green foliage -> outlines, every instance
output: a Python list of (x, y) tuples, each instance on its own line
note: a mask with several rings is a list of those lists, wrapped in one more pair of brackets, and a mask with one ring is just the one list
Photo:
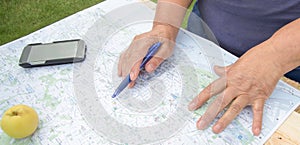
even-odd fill
[(0, 45), (8, 42), (28, 34), (39, 29), (57, 21), (72, 14), (103, 1), (104, 0), (0, 0), (0, 6), (1, 4), (0, 13)]
[[(103, 1), (104, 0), (0, 0), (0, 34), (0, 45), (4, 44), (26, 35), (55, 22), (77, 12), (84, 9)], [(184, 21), (182, 26), (186, 28), (187, 22), (187, 16)], [(189, 9), (188, 14), (191, 10), (192, 5)], [(153, 2), (157, 2), (157, 0), (152, 0)]]

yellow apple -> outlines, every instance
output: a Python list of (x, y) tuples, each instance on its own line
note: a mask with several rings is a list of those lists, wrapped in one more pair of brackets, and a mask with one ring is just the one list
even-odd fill
[(17, 105), (10, 108), (3, 114), (1, 122), (1, 127), (4, 132), (8, 135), (14, 138), (23, 138), (33, 134), (36, 129), (38, 125), (39, 120), (36, 111), (32, 108), (28, 106), (20, 104), (21, 105)]

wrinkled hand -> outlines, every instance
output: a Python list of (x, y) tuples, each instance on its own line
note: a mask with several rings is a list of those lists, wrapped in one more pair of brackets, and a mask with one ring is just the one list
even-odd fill
[(206, 111), (198, 121), (197, 126), (198, 129), (205, 129), (222, 110), (227, 106), (229, 106), (228, 110), (223, 115), (214, 125), (212, 128), (214, 133), (219, 133), (224, 130), (237, 115), (241, 112), (243, 108), (249, 105), (252, 107), (253, 115), (252, 131), (254, 135), (259, 135), (261, 130), (264, 104), (266, 100), (271, 94), (280, 78), (283, 74), (283, 71), (278, 67), (275, 53), (268, 43), (263, 43), (250, 50), (239, 59), (238, 61), (231, 65), (226, 67), (219, 67), (215, 66), (215, 71), (220, 77), (205, 88), (200, 93), (197, 97), (195, 97), (189, 105), (189, 110), (195, 110), (201, 106), (213, 96), (217, 95), (215, 100), (211, 103)]
[(175, 46), (175, 41), (178, 30), (175, 28), (171, 26), (167, 25), (155, 25), (152, 29), (151, 31), (135, 36), (133, 40), (128, 49), (127, 49), (121, 54), (118, 65), (118, 75), (124, 77), (129, 74), (132, 81), (129, 85), (129, 87), (133, 87), (134, 83), (137, 78), (140, 71), (139, 68), (141, 63), (147, 52), (149, 47), (155, 43), (159, 41), (160, 42), (162, 42), (162, 46), (160, 47), (158, 51), (148, 62), (145, 66), (145, 70), (148, 72), (152, 72), (166, 59), (170, 56), (172, 55), (174, 44)]

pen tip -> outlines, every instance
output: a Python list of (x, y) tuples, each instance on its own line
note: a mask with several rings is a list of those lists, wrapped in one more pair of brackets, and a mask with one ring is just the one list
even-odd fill
[(112, 95), (112, 98), (114, 98), (120, 93), (116, 92)]

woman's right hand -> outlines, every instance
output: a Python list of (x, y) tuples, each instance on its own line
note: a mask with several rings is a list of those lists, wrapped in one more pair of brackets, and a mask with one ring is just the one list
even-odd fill
[(162, 42), (162, 44), (158, 51), (148, 62), (145, 66), (145, 70), (150, 73), (154, 71), (164, 60), (171, 56), (175, 45), (175, 40), (178, 32), (178, 28), (176, 28), (170, 25), (158, 24), (154, 24), (152, 30), (148, 32), (135, 36), (129, 47), (120, 55), (120, 57), (118, 65), (118, 75), (124, 77), (130, 74), (130, 77), (132, 81), (129, 85), (129, 87), (133, 87), (134, 83), (137, 78), (140, 71), (139, 67), (149, 48), (152, 45), (157, 42)]

